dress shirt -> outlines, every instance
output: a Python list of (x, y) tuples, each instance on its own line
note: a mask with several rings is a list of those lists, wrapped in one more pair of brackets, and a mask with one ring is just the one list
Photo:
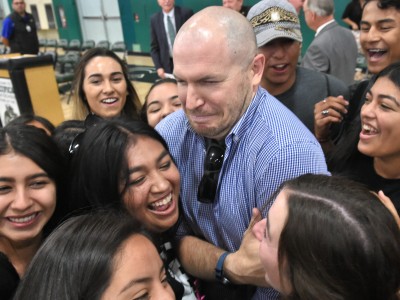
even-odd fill
[[(204, 138), (193, 131), (182, 109), (170, 115), (158, 124), (156, 128), (165, 139), (181, 173), (181, 194), (183, 213), (186, 222), (180, 227), (178, 235), (194, 235), (202, 238), (219, 247), (231, 252), (238, 250), (244, 233), (248, 226), (252, 215), (252, 208), (257, 207), (261, 209), (265, 206), (268, 210), (275, 199), (268, 199), (283, 181), (308, 173), (328, 173), (323, 153), (318, 142), (312, 134), (293, 113), (265, 90), (259, 88), (249, 107), (235, 125), (225, 139), (226, 148), (223, 165), (219, 177), (219, 182), (215, 201), (210, 204), (200, 203), (197, 199), (197, 189), (204, 172), (203, 167), (206, 150)], [(272, 289), (258, 288), (253, 299), (277, 299), (277, 292)]]

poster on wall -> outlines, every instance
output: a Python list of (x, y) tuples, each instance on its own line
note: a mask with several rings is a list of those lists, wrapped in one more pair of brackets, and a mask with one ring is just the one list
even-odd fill
[(2, 126), (6, 125), (15, 118), (20, 115), (20, 112), (17, 100), (15, 96), (12, 84), (11, 79), (7, 78), (0, 78), (0, 117)]
[(59, 16), (61, 21), (62, 28), (67, 28), (67, 22), (65, 14), (64, 8), (63, 6), (59, 6), (58, 8), (59, 12)]

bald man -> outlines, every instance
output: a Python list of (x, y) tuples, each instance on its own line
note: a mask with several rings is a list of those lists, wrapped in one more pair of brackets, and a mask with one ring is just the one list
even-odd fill
[(284, 180), (306, 173), (327, 173), (324, 156), (318, 142), (293, 113), (265, 90), (259, 86), (264, 68), (265, 58), (258, 51), (253, 28), (244, 16), (224, 7), (208, 7), (191, 17), (181, 28), (175, 40), (173, 55), (175, 64), (174, 73), (178, 83), (178, 93), (183, 109), (166, 117), (156, 128), (166, 140), (181, 174), (182, 222), (177, 231), (181, 238), (178, 253), (185, 270), (196, 277), (202, 279), (201, 286), (207, 299), (277, 299), (278, 292), (270, 288), (256, 288), (255, 285), (268, 287), (258, 254), (259, 243), (248, 228), (259, 215), (252, 216), (253, 208), (269, 208), (274, 200), (269, 198)]

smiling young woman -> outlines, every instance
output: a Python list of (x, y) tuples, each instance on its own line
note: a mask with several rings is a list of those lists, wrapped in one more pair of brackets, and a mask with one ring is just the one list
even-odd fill
[(398, 213), (400, 213), (400, 147), (398, 141), (400, 134), (399, 126), (400, 118), (400, 62), (390, 65), (381, 72), (371, 79), (360, 114), (360, 123), (353, 128), (357, 143), (355, 149), (350, 152), (346, 152), (348, 149), (344, 147), (337, 150), (329, 162), (332, 173), (342, 175), (367, 185), (372, 190), (376, 192), (382, 190), (392, 201)]
[(97, 211), (89, 214), (71, 218), (64, 223), (51, 234), (38, 252), (23, 279), (14, 299), (69, 300), (81, 299), (116, 300), (146, 299), (163, 300), (175, 300), (172, 289), (167, 280), (167, 274), (157, 250), (147, 232), (128, 215), (111, 211)]
[(143, 121), (147, 122), (150, 126), (155, 127), (159, 122), (170, 114), (182, 108), (182, 104), (178, 96), (177, 80), (170, 78), (166, 78), (157, 81), (151, 86), (145, 98), (145, 102), (142, 107), (141, 112), (141, 117)]
[(19, 281), (42, 242), (44, 237), (56, 223), (62, 209), (61, 195), (60, 188), (65, 174), (63, 160), (56, 145), (44, 130), (35, 127), (22, 124), (10, 125), (0, 129), (0, 275), (0, 294), (2, 299), (7, 299), (11, 297)]
[(322, 299), (343, 299), (398, 300), (397, 293), (400, 289), (400, 229), (391, 213), (368, 188), (353, 181), (333, 176), (307, 174), (285, 182), (273, 197), (276, 198), (265, 219), (254, 225), (253, 232), (260, 242), (259, 255), (264, 268), (266, 282), (283, 294), (283, 299), (317, 300)]
[(181, 289), (185, 300), (196, 299), (187, 276), (176, 266), (180, 264), (171, 250), (171, 241), (175, 237), (177, 225), (180, 220), (179, 216), (180, 198), (180, 176), (177, 168), (162, 137), (149, 125), (141, 121), (115, 119), (113, 120), (104, 120), (86, 130), (82, 137), (78, 150), (73, 153), (71, 161), (70, 188), (69, 202), (73, 209), (91, 209), (99, 207), (114, 208), (125, 211), (138, 220), (150, 231), (157, 234), (160, 238), (160, 253), (169, 265), (174, 266), (174, 270), (167, 268), (173, 277), (181, 283), (173, 286), (178, 299)]
[(75, 119), (84, 120), (89, 113), (93, 113), (102, 118), (109, 119), (121, 116), (132, 118), (138, 118), (141, 105), (138, 95), (129, 78), (126, 64), (113, 52), (109, 50), (101, 48), (95, 48), (85, 52), (76, 68), (74, 78), (72, 95), (74, 103), (74, 108), (73, 115)]

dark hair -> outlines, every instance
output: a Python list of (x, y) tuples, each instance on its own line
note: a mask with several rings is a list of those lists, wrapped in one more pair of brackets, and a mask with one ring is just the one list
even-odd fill
[(50, 136), (47, 135), (44, 130), (31, 126), (27, 126), (23, 124), (9, 124), (5, 127), (0, 129), (0, 155), (5, 155), (14, 152), (30, 159), (42, 169), (46, 172), (49, 177), (55, 182), (57, 193), (57, 201), (56, 210), (52, 217), (45, 227), (45, 235), (53, 228), (65, 212), (62, 189), (64, 185), (65, 171), (65, 166), (64, 161), (56, 145)]
[(26, 114), (22, 114), (14, 119), (10, 122), (7, 124), (12, 125), (21, 124), (30, 125), (29, 123), (33, 122), (34, 121), (38, 122), (43, 125), (43, 127), (47, 129), (50, 133), (51, 134), (53, 134), (55, 128), (53, 124), (50, 121), (43, 117), (36, 115), (28, 113), (24, 113)]
[(370, 84), (368, 91), (374, 85), (378, 78), (385, 77), (387, 78), (392, 82), (400, 89), (400, 62), (395, 62), (384, 69), (374, 77), (371, 81), (371, 86)]
[(364, 4), (364, 8), (366, 4), (370, 2), (377, 1), (378, 3), (377, 5), (380, 9), (384, 10), (388, 9), (392, 7), (396, 9), (396, 10), (400, 10), (400, 2), (397, 0), (366, 0)]
[(66, 160), (69, 160), (70, 156), (69, 149), (70, 144), (77, 135), (85, 130), (85, 126), (84, 121), (78, 120), (68, 120), (63, 122), (54, 129), (53, 138)]
[(171, 78), (165, 78), (163, 79), (157, 80), (157, 81), (153, 83), (153, 84), (148, 91), (145, 97), (145, 101), (141, 109), (140, 113), (140, 117), (144, 122), (148, 123), (147, 114), (147, 107), (148, 97), (152, 90), (156, 87), (163, 84), (168, 83), (172, 83), (177, 85), (177, 81), (175, 79)]
[(90, 111), (83, 88), (83, 84), (85, 75), (85, 69), (88, 63), (95, 57), (109, 57), (116, 61), (121, 67), (125, 81), (127, 85), (127, 97), (125, 105), (121, 113), (124, 116), (132, 118), (138, 118), (141, 105), (138, 94), (130, 80), (128, 70), (126, 63), (119, 58), (113, 51), (103, 48), (94, 48), (87, 51), (81, 58), (75, 70), (74, 79), (72, 88), (74, 103), (74, 117), (77, 119), (84, 120), (86, 116)]
[[(338, 141), (331, 153), (327, 157), (328, 169), (336, 174), (347, 174), (352, 172), (352, 170), (365, 156), (359, 152), (357, 147), (359, 139), (359, 134), (361, 130), (361, 123), (360, 110), (359, 110), (353, 121), (349, 124), (343, 132), (342, 136)], [(388, 78), (391, 81), (400, 89), (400, 61), (389, 65), (380, 72), (372, 77), (369, 82), (362, 96), (361, 103), (364, 103), (367, 92), (371, 90), (372, 87), (379, 78), (384, 77)], [(362, 105), (360, 105), (361, 110)]]
[[(128, 166), (127, 152), (130, 146), (134, 145), (139, 136), (146, 136), (159, 142), (168, 151), (168, 147), (163, 138), (151, 127), (147, 124), (141, 121), (131, 120), (115, 119), (113, 120), (103, 120), (94, 126), (87, 129), (77, 152), (73, 154), (71, 161), (71, 174), (69, 177), (71, 181), (69, 201), (73, 209), (78, 209), (88, 207), (103, 207), (108, 206), (121, 209), (125, 209), (122, 199), (127, 186), (129, 177)], [(121, 192), (121, 179), (125, 181)]]
[(364, 186), (343, 178), (320, 175), (314, 175), (306, 174), (282, 184), (281, 190), (285, 191), (288, 201), (288, 216), (280, 237), (278, 255), (280, 274), (287, 274), (292, 290), (289, 299), (377, 299), (396, 299), (396, 293), (400, 288), (400, 230), (394, 218), (386, 207)]
[(115, 257), (127, 239), (136, 234), (144, 235), (151, 240), (146, 232), (131, 216), (113, 211), (98, 211), (93, 213), (70, 218), (54, 231), (46, 240), (33, 259), (19, 286), (14, 299), (53, 299), (64, 300), (87, 299), (100, 299), (110, 283), (115, 265)]

